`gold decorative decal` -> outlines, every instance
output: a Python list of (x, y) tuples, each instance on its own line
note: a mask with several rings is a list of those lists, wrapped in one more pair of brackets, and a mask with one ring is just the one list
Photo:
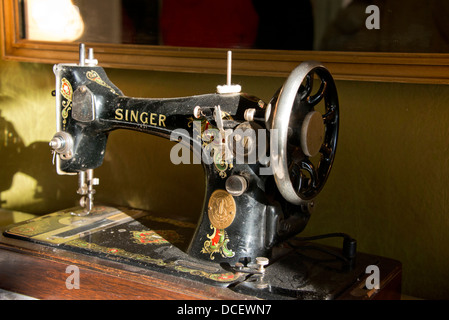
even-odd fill
[(134, 259), (147, 262), (155, 265), (162, 266), (166, 266), (167, 264), (163, 259), (153, 258), (143, 254), (133, 253), (127, 251), (121, 248), (109, 247), (103, 246), (95, 243), (89, 242), (81, 239), (77, 239), (69, 242), (66, 244), (73, 247), (84, 248), (94, 252), (101, 252), (107, 254), (111, 254), (117, 256)]
[[(80, 207), (66, 209), (28, 220), (13, 226), (3, 231), (4, 236), (23, 239), (25, 241), (37, 242), (50, 248), (55, 246), (68, 253), (75, 251), (84, 255), (98, 257), (130, 265), (138, 265), (143, 268), (165, 272), (184, 278), (194, 277), (197, 281), (200, 278), (226, 283), (234, 282), (239, 279), (242, 275), (231, 271), (227, 271), (219, 266), (213, 266), (183, 258), (184, 254), (173, 243), (184, 243), (183, 234), (177, 232), (178, 227), (195, 229), (196, 225), (169, 218), (148, 215), (143, 211), (135, 209), (95, 206), (90, 215), (79, 218), (77, 214), (84, 210)], [(157, 230), (149, 230), (139, 219), (145, 219), (145, 223), (154, 222), (160, 222), (168, 225)], [(111, 232), (117, 231), (120, 236), (106, 236), (104, 231)], [(127, 226), (138, 224), (143, 228), (135, 230)], [(165, 253), (169, 254), (166, 258)]]
[(71, 108), (72, 100), (72, 96), (73, 92), (72, 87), (70, 83), (66, 78), (62, 78), (61, 81), (61, 87), (60, 92), (62, 96), (67, 100), (63, 101), (62, 102), (62, 106), (63, 108), (61, 112), (63, 128), (64, 129), (67, 122), (68, 114)]
[(209, 219), (213, 226), (218, 229), (224, 229), (231, 225), (235, 217), (236, 211), (236, 206), (234, 198), (228, 192), (224, 190), (218, 189), (213, 192), (209, 200), (208, 207), (208, 213)]
[(91, 70), (86, 73), (86, 77), (90, 80), (95, 82), (102, 86), (103, 86), (109, 89), (111, 93), (118, 95), (118, 93), (104, 81), (101, 78), (98, 74), (98, 73), (92, 70)]
[(191, 268), (177, 265), (176, 261), (165, 261), (162, 259), (154, 258), (146, 254), (129, 252), (121, 248), (108, 247), (85, 241), (81, 239), (76, 239), (67, 243), (68, 246), (80, 248), (96, 253), (100, 252), (109, 255), (107, 256), (121, 257), (166, 268), (169, 270), (176, 270), (180, 272), (187, 273), (196, 276), (209, 279), (220, 282), (231, 282), (236, 280), (239, 276), (231, 272), (209, 272), (195, 268)]
[(134, 239), (134, 243), (141, 244), (158, 244), (156, 245), (174, 243), (178, 242), (182, 242), (182, 236), (177, 233), (176, 231), (172, 230), (159, 230), (155, 231), (151, 230), (144, 230), (140, 231), (131, 231), (132, 238)]
[(201, 253), (205, 253), (210, 254), (210, 259), (213, 260), (215, 259), (214, 254), (216, 253), (220, 253), (222, 257), (227, 258), (232, 258), (235, 254), (233, 251), (228, 249), (227, 246), (229, 239), (225, 230), (221, 229), (217, 229), (211, 225), (210, 227), (213, 231), (212, 235), (206, 235), (209, 240), (205, 240)]

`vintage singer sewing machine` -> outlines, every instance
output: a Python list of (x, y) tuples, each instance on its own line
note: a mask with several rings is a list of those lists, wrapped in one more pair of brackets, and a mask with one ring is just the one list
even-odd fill
[[(303, 238), (296, 237), (308, 223), (316, 197), (323, 188), (331, 170), (336, 151), (339, 122), (339, 106), (336, 86), (329, 71), (317, 62), (304, 62), (296, 68), (268, 104), (257, 98), (241, 92), (241, 87), (231, 83), (231, 56), (228, 57), (228, 82), (217, 88), (217, 93), (178, 98), (160, 99), (126, 97), (108, 78), (103, 68), (98, 65), (90, 48), (86, 58), (84, 45), (80, 45), (80, 63), (55, 65), (57, 130), (50, 143), (58, 174), (77, 175), (81, 207), (71, 208), (9, 227), (4, 233), (4, 239), (29, 243), (60, 252), (61, 257), (74, 253), (78, 258), (72, 265), (93, 259), (99, 265), (119, 264), (146, 279), (149, 271), (155, 277), (162, 276), (169, 292), (180, 290), (176, 285), (188, 281), (183, 290), (194, 282), (212, 297), (287, 299), (329, 299), (366, 297), (369, 290), (364, 287), (365, 270), (368, 265), (379, 265), (381, 258), (356, 253), (356, 240), (345, 234), (332, 234), (343, 239), (342, 249), (322, 247), (318, 250)], [(163, 137), (177, 142), (170, 155), (171, 162), (183, 163), (186, 147), (190, 149), (204, 168), (206, 187), (203, 210), (196, 226), (131, 209), (110, 207), (94, 203), (95, 186), (99, 183), (93, 171), (103, 163), (109, 132), (119, 129), (129, 129)], [(95, 290), (103, 290), (100, 282)], [(166, 292), (158, 298), (171, 296)]]

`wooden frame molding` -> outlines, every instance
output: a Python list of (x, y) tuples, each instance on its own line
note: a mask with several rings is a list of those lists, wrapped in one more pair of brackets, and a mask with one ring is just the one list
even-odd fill
[[(449, 84), (449, 54), (380, 53), (370, 52), (337, 52), (262, 50), (234, 49), (233, 54), (233, 74), (242, 75), (284, 77), (288, 75), (297, 65), (306, 60), (316, 60), (324, 64), (332, 73), (336, 80), (376, 81), (414, 83)], [(226, 70), (226, 49), (189, 48), (145, 45), (123, 45), (96, 43), (86, 43), (86, 47), (93, 47), (96, 57), (103, 67), (161, 71), (224, 74)], [(1, 23), (3, 32), (1, 36), (1, 50), (2, 58), (6, 60), (55, 64), (56, 63), (72, 63), (78, 61), (78, 43), (65, 43), (21, 40), (19, 30), (19, 12), (16, 0), (1, 0)]]

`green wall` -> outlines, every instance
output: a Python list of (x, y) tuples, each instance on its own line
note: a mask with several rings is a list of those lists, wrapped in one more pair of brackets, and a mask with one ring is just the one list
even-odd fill
[[(311, 235), (329, 232), (347, 232), (357, 239), (359, 250), (400, 260), (403, 264), (403, 292), (408, 295), (424, 298), (437, 299), (449, 299), (449, 217), (447, 212), (449, 207), (448, 187), (449, 175), (449, 86), (337, 81), (340, 101), (341, 125), (338, 148), (334, 168), (325, 188), (316, 200), (317, 207), (303, 235)], [(51, 92), (54, 88), (54, 77), (51, 65), (0, 61), (0, 208), (21, 211), (40, 215), (75, 205), (78, 199), (76, 178), (56, 175), (48, 142), (55, 132), (55, 104)], [(195, 222), (201, 209), (204, 184), (202, 168), (198, 165), (175, 166), (170, 163), (169, 152), (173, 142), (135, 132), (119, 131), (111, 133), (104, 165), (95, 171), (100, 179), (96, 200), (104, 202), (162, 212), (170, 216)], [(126, 95), (145, 97), (171, 97), (214, 92), (216, 85), (225, 82), (224, 76), (109, 69), (108, 76)], [(280, 78), (244, 77), (234, 76), (233, 81), (240, 83), (245, 91), (268, 101), (285, 79)]]

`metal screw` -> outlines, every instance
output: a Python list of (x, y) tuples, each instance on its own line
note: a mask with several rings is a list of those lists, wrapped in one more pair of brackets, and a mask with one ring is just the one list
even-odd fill
[(52, 139), (49, 144), (51, 148), (53, 148), (55, 150), (63, 147), (64, 145), (64, 141), (58, 137), (56, 137)]
[(265, 271), (264, 267), (269, 264), (269, 259), (265, 257), (257, 257), (256, 259), (256, 263), (258, 267), (258, 271), (262, 273), (266, 272)]
[(256, 110), (255, 108), (252, 108), (245, 110), (244, 115), (244, 119), (247, 121), (253, 121), (254, 119), (255, 114)]
[(202, 110), (201, 112), (201, 108), (200, 106), (196, 106), (194, 109), (193, 113), (195, 118), (200, 118), (201, 114)]
[(235, 268), (238, 270), (242, 270), (244, 266), (243, 263), (239, 262), (235, 263)]

